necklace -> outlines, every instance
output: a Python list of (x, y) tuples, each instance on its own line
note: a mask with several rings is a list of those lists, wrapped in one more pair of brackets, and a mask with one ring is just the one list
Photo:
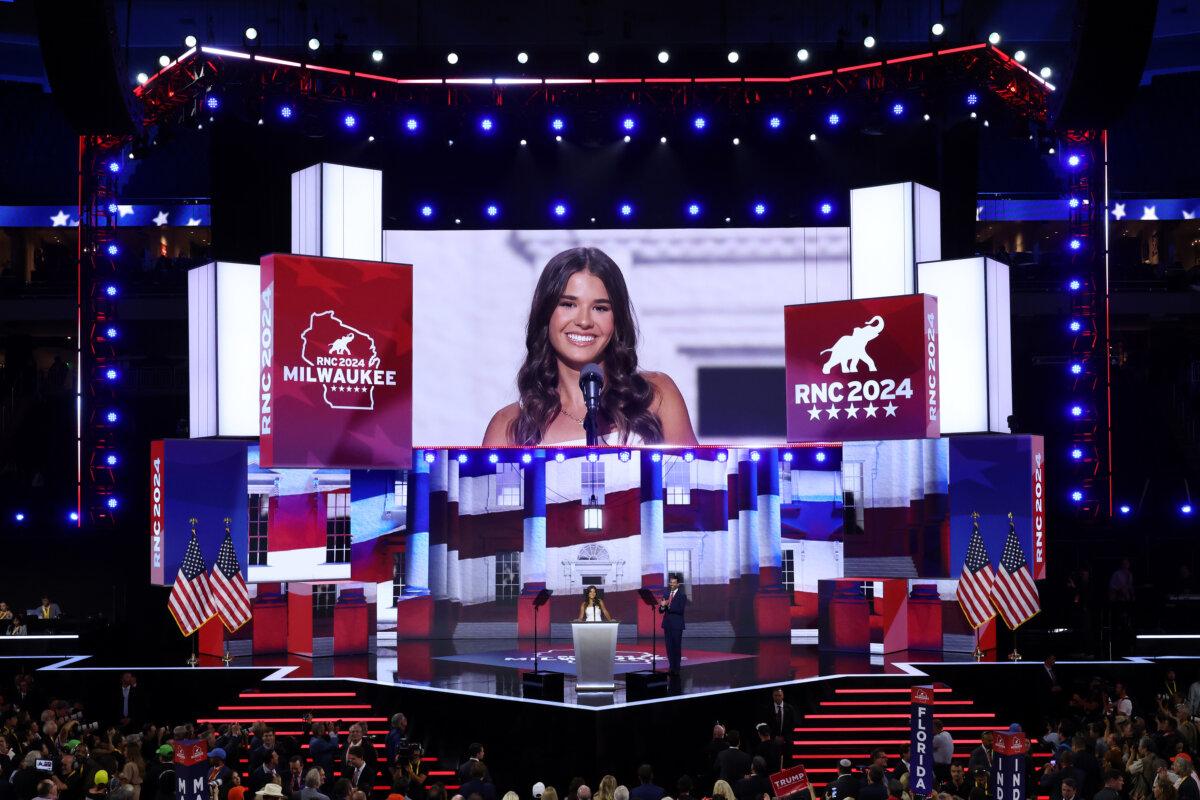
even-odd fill
[(560, 407), (560, 412), (569, 418), (576, 422), (582, 426), (584, 425), (584, 420), (574, 415), (569, 412), (564, 408)]

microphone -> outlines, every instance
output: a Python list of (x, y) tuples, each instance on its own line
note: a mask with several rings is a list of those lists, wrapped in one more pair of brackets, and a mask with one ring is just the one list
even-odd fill
[(601, 392), (603, 388), (603, 374), (599, 366), (594, 363), (589, 363), (583, 367), (580, 373), (579, 385), (582, 392), (586, 410), (584, 426), (587, 446), (591, 447), (598, 444), (598, 418)]

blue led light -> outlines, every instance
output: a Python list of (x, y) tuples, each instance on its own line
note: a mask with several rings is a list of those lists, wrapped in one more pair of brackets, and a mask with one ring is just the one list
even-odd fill
[(496, 218), (499, 214), (499, 207), (494, 203), (486, 206), (485, 210), (485, 214), (490, 218)]
[(756, 450), (750, 452), (750, 460), (753, 462), (758, 462), (761, 458), (761, 454)]
[(1079, 251), (1082, 247), (1082, 241), (1077, 238), (1072, 238), (1069, 242), (1069, 248), (1073, 251)]
[(420, 125), (419, 120), (415, 117), (409, 117), (404, 120), (404, 127), (408, 132), (413, 133), (418, 132)]
[(118, 421), (119, 417), (118, 413), (115, 411), (109, 411), (106, 416), (107, 421), (111, 424), (114, 424)]
[(110, 339), (114, 339), (118, 337), (118, 332), (117, 328), (109, 326), (105, 331), (105, 336)]
[(978, 104), (979, 100), (978, 94), (974, 92), (971, 92), (966, 95), (965, 101), (968, 106), (974, 106)]
[(633, 211), (633, 206), (629, 203), (624, 203), (620, 205), (619, 210), (620, 215), (624, 217), (628, 217), (632, 215)]
[(792, 452), (788, 451), (783, 454), (783, 460), (788, 463), (790, 463), (794, 460), (794, 456)]
[(1190, 503), (1186, 503), (1180, 506), (1180, 510), (1181, 514), (1186, 515), (1191, 515), (1193, 512), (1193, 508)]
[(479, 125), (480, 129), (485, 133), (489, 133), (492, 132), (495, 126), (494, 120), (488, 116), (480, 118)]
[(420, 209), (420, 213), (422, 217), (427, 218), (432, 218), (434, 214), (434, 210), (433, 206), (429, 204), (424, 204)]
[(116, 509), (119, 503), (116, 497), (109, 497), (106, 504), (109, 509)]
[(621, 451), (618, 456), (620, 461), (624, 462), (628, 462), (631, 457), (630, 451)]
[(685, 462), (690, 462), (694, 461), (695, 456), (692, 451), (688, 451), (684, 453), (683, 458)]
[(342, 122), (347, 129), (352, 129), (356, 127), (358, 121), (356, 115), (348, 113), (344, 115)]
[(292, 106), (287, 104), (282, 104), (278, 110), (278, 116), (284, 120), (290, 120), (294, 114), (294, 110)]
[(68, 517), (69, 521), (73, 522), (77, 522), (79, 519), (79, 515), (76, 511), (72, 511), (68, 513)]
[(565, 217), (568, 211), (566, 204), (558, 201), (552, 208), (552, 212), (556, 217), (561, 218)]
[(558, 132), (562, 132), (565, 128), (565, 122), (563, 118), (559, 117), (554, 117), (551, 121), (550, 125), (553, 131)]
[(754, 205), (753, 209), (753, 213), (758, 216), (762, 216), (766, 214), (767, 210), (767, 207), (765, 203), (759, 202)]
[(530, 464), (532, 460), (532, 455), (529, 453), (523, 453), (521, 458), (522, 464)]
[(651, 461), (657, 463), (661, 461), (661, 454), (656, 451), (651, 453)]
[(106, 251), (110, 257), (114, 257), (120, 254), (120, 250), (119, 246), (115, 243), (111, 243), (107, 246)]
[(893, 105), (891, 110), (894, 117), (899, 117), (904, 114), (905, 108), (903, 104), (898, 102)]
[(827, 457), (825, 451), (817, 450), (813, 458), (819, 463), (825, 462)]
[(1123, 515), (1127, 515), (1131, 513), (1132, 509), (1129, 505), (1125, 504), (1119, 505), (1119, 512)]
[(1084, 496), (1082, 491), (1077, 490), (1072, 491), (1070, 496), (1073, 501), (1077, 503), (1082, 502)]
[(467, 463), (469, 457), (467, 453), (459, 453), (457, 456), (458, 463), (463, 464)]
[(104, 374), (106, 378), (111, 381), (116, 380), (118, 376), (117, 370), (113, 368), (108, 368)]
[(111, 173), (115, 174), (119, 172), (121, 168), (120, 162), (116, 160), (112, 160), (107, 164), (108, 169)]
[(689, 216), (696, 217), (701, 213), (701, 206), (697, 203), (693, 202), (688, 205), (686, 210)]
[(628, 116), (623, 119), (621, 125), (624, 131), (630, 132), (634, 130), (636, 126), (636, 120), (632, 116)]
[(1083, 457), (1083, 450), (1080, 448), (1073, 448), (1070, 453), (1072, 460), (1081, 460)]
[(841, 120), (840, 114), (836, 112), (832, 112), (827, 116), (827, 120), (828, 124), (832, 127), (836, 127), (840, 124)]
[(555, 453), (554, 460), (558, 463), (563, 463), (565, 460), (565, 455), (562, 451)]
[(728, 451), (722, 450), (717, 453), (716, 457), (718, 462), (725, 463), (728, 459)]
[(214, 95), (208, 95), (205, 100), (205, 104), (208, 109), (213, 111), (218, 110), (221, 104), (220, 98)]
[(1070, 365), (1070, 373), (1073, 375), (1078, 375), (1082, 374), (1083, 370), (1083, 364), (1075, 362)]
[(1067, 164), (1071, 167), (1076, 167), (1080, 165), (1082, 159), (1079, 155), (1074, 153), (1069, 155), (1067, 159)]
[(780, 116), (774, 115), (768, 118), (768, 127), (774, 130), (777, 130), (782, 127), (783, 122)]
[(1083, 416), (1083, 407), (1079, 405), (1075, 405), (1070, 408), (1070, 415), (1077, 418)]
[(696, 116), (693, 120), (693, 127), (698, 131), (704, 130), (707, 125), (707, 119), (703, 116)]
[(118, 462), (118, 457), (114, 454), (110, 454), (106, 457), (105, 461), (108, 466), (116, 466)]
[(427, 450), (424, 454), (424, 459), (426, 463), (433, 463), (436, 458), (436, 452)]
[(107, 206), (109, 214), (116, 214), (119, 210), (119, 206), (115, 203), (111, 203)]
[(587, 461), (594, 463), (598, 461), (599, 457), (598, 453), (594, 452), (588, 452), (587, 457)]
[(488, 458), (489, 464), (497, 464), (499, 460), (498, 454), (493, 452), (489, 454)]
[(1071, 279), (1068, 283), (1069, 290), (1074, 291), (1078, 291), (1081, 289), (1082, 285), (1081, 281), (1078, 279)]
[(1068, 325), (1068, 329), (1072, 332), (1076, 333), (1081, 331), (1082, 327), (1082, 323), (1078, 320), (1071, 320)]
[(15, 521), (19, 523), (24, 521), (27, 518), (23, 512), (16, 512), (14, 516)]
[(822, 202), (819, 207), (819, 211), (822, 215), (827, 216), (831, 214), (833, 210), (833, 205), (829, 202)]
[(1068, 204), (1069, 208), (1074, 209), (1078, 208), (1080, 206), (1080, 202), (1078, 198), (1072, 197), (1068, 199)]

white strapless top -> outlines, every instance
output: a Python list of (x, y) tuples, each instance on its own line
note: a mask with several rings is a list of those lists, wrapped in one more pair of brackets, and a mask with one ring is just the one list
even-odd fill
[(585, 614), (584, 618), (586, 622), (599, 622), (603, 621), (603, 616), (599, 606), (590, 606), (585, 608)]
[[(599, 444), (603, 446), (619, 446), (638, 447), (645, 444), (644, 440), (639, 435), (635, 433), (630, 436), (628, 441), (623, 444), (620, 440), (620, 435), (618, 431), (613, 431), (599, 438)], [(549, 448), (562, 447), (579, 447), (586, 446), (586, 439), (582, 439), (572, 440), (550, 444), (538, 445), (541, 447)]]

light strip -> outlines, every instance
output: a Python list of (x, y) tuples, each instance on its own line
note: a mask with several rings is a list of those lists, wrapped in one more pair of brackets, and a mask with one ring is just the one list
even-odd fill
[[(810, 714), (805, 719), (863, 719), (867, 720), (874, 719), (910, 719), (910, 714)], [(959, 718), (975, 718), (979, 717), (994, 718), (996, 714), (988, 712), (978, 713), (959, 713), (939, 714), (935, 715), (940, 719)]]
[(185, 60), (197, 52), (197, 47), (191, 47), (177, 58), (175, 61), (176, 64)]
[(539, 78), (525, 78), (499, 77), (495, 79), (495, 85), (540, 85), (543, 81)]
[[(282, 717), (280, 718), (209, 718), (196, 720), (198, 724), (216, 724), (245, 723), (255, 721), (269, 723), (304, 722), (304, 718), (292, 717)], [(362, 722), (386, 722), (389, 717), (366, 717), (355, 720)], [(339, 718), (331, 717), (329, 718), (312, 718), (311, 722), (338, 722)]]
[[(821, 706), (878, 707), (882, 706), (897, 707), (907, 707), (911, 703), (904, 701), (852, 701), (849, 700), (845, 701), (820, 701)], [(939, 708), (952, 705), (965, 706), (973, 705), (973, 701), (969, 700), (944, 700), (936, 703)]]
[(883, 61), (876, 61), (848, 67), (839, 68), (835, 71), (840, 74), (863, 69), (879, 67), (883, 65)]
[(986, 43), (978, 43), (954, 48), (944, 49), (936, 51), (938, 56), (986, 48), (990, 45)]
[(323, 710), (346, 709), (369, 709), (373, 707), (369, 704), (335, 704), (333, 705), (266, 705), (218, 706), (216, 710), (221, 711), (280, 710)]
[(238, 697), (251, 699), (268, 698), (301, 698), (324, 697), (357, 697), (356, 692), (324, 692), (302, 693), (271, 693), (249, 692), (241, 692)]
[(892, 59), (888, 59), (885, 63), (889, 65), (894, 64), (920, 60), (933, 57), (935, 54), (932, 52), (912, 55)]
[(23, 635), (17, 638), (17, 641), (36, 640), (78, 640), (80, 637), (76, 634), (41, 634), (37, 635)]
[[(798, 733), (826, 733), (849, 732), (885, 732), (892, 733), (910, 731), (909, 727), (898, 726), (894, 727), (855, 727), (796, 727), (793, 732)], [(948, 731), (962, 731), (966, 732), (990, 730), (992, 726), (945, 726), (944, 729)]]
[(587, 84), (592, 82), (592, 79), (566, 78), (546, 78), (544, 82), (548, 85), (570, 85)]
[[(911, 688), (836, 688), (834, 694), (853, 694), (886, 693), (899, 693), (910, 694)], [(949, 688), (935, 688), (934, 693), (951, 693), (953, 690)]]
[(495, 79), (489, 78), (449, 78), (444, 81), (448, 84), (469, 85), (493, 85)]
[(259, 54), (254, 55), (254, 60), (256, 61), (291, 67), (300, 68), (302, 63), (267, 56)]
[(251, 60), (251, 54), (247, 53), (206, 46), (202, 46), (201, 52), (208, 54), (247, 60)]
[(305, 63), (304, 68), (311, 70), (349, 76), (353, 73), (349, 70), (338, 68), (329, 67), (307, 63)]
[(1200, 639), (1200, 634), (1139, 634), (1136, 638), (1140, 640), (1193, 640)]

